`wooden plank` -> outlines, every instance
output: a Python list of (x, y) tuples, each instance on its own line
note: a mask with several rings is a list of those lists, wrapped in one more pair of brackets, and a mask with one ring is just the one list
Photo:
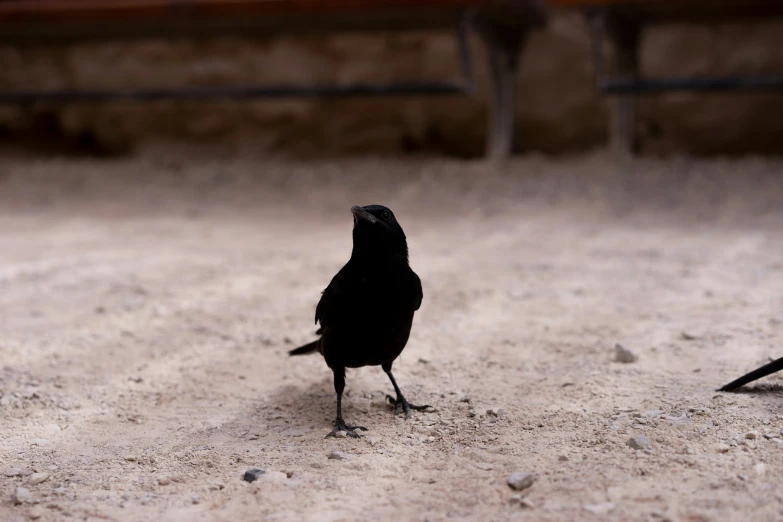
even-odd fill
[(772, 16), (783, 16), (783, 1), (779, 0), (546, 0), (550, 6), (558, 8), (579, 8), (586, 9), (593, 8), (602, 9), (611, 14), (648, 23), (675, 21), (700, 21), (762, 18)]
[(416, 11), (435, 8), (482, 7), (497, 4), (495, 0), (388, 0), (376, 1), (354, 0), (7, 0), (0, 2), (0, 24), (40, 22), (93, 22), (122, 20), (122, 22), (152, 20), (174, 16), (195, 18), (245, 16), (284, 16), (301, 15), (305, 16), (332, 15), (398, 10), (405, 10), (414, 16)]

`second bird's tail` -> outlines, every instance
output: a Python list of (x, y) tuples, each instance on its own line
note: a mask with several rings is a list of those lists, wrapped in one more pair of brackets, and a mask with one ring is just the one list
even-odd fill
[(719, 389), (718, 391), (729, 391), (783, 369), (783, 358), (779, 358), (735, 380)]
[(292, 350), (288, 352), (290, 356), (301, 355), (317, 351), (318, 347), (319, 340), (317, 340), (299, 347)]

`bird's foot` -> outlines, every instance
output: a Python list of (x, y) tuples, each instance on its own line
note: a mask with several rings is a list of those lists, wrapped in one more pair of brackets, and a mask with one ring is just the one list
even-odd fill
[(324, 438), (335, 437), (338, 432), (345, 432), (349, 437), (356, 438), (360, 438), (359, 434), (355, 433), (355, 430), (369, 431), (366, 427), (362, 426), (353, 426), (347, 425), (343, 419), (339, 418), (334, 422), (335, 428)]
[(396, 416), (403, 412), (405, 413), (405, 419), (409, 418), (412, 410), (422, 411), (433, 407), (429, 405), (424, 405), (420, 406), (409, 403), (403, 396), (398, 396), (396, 399), (389, 395), (387, 395), (386, 398), (391, 404), (395, 406), (394, 413)]

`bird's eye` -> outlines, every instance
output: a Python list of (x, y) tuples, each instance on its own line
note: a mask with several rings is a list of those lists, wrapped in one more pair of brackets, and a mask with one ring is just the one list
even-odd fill
[(390, 212), (388, 210), (384, 210), (382, 214), (382, 219), (385, 220), (389, 220), (391, 216)]

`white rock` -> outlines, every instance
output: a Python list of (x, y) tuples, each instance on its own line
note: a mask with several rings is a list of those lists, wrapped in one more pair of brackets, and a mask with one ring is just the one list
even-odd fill
[(626, 441), (626, 444), (632, 448), (638, 450), (644, 450), (649, 449), (651, 445), (650, 441), (648, 437), (644, 435), (635, 435)]
[(513, 489), (518, 491), (526, 489), (531, 487), (535, 481), (535, 477), (531, 473), (525, 472), (514, 472), (509, 476), (507, 480), (507, 484)]
[(26, 488), (22, 487), (17, 487), (14, 492), (12, 498), (14, 503), (17, 504), (28, 503), (32, 502), (32, 495), (30, 491)]
[(617, 343), (615, 346), (615, 361), (622, 363), (631, 363), (636, 362), (639, 358), (637, 354), (628, 348), (621, 344)]
[(329, 454), (328, 458), (332, 460), (350, 460), (354, 456), (349, 454), (335, 450), (336, 451), (333, 451)]
[(536, 507), (534, 503), (530, 500), (526, 498), (522, 498), (519, 503), (520, 503), (520, 506), (529, 509), (533, 509)]
[(34, 485), (40, 484), (41, 483), (47, 480), (50, 476), (48, 473), (34, 473), (30, 476), (29, 483), (29, 484)]
[(10, 477), (20, 476), (22, 477), (31, 475), (33, 471), (23, 468), (9, 468), (3, 472), (5, 476)]
[(584, 508), (587, 511), (597, 515), (605, 515), (615, 509), (615, 503), (606, 502), (604, 503), (595, 504), (589, 505), (585, 505)]
[(285, 473), (277, 471), (269, 471), (260, 477), (260, 481), (266, 481), (279, 482), (284, 481), (288, 479), (288, 477)]

